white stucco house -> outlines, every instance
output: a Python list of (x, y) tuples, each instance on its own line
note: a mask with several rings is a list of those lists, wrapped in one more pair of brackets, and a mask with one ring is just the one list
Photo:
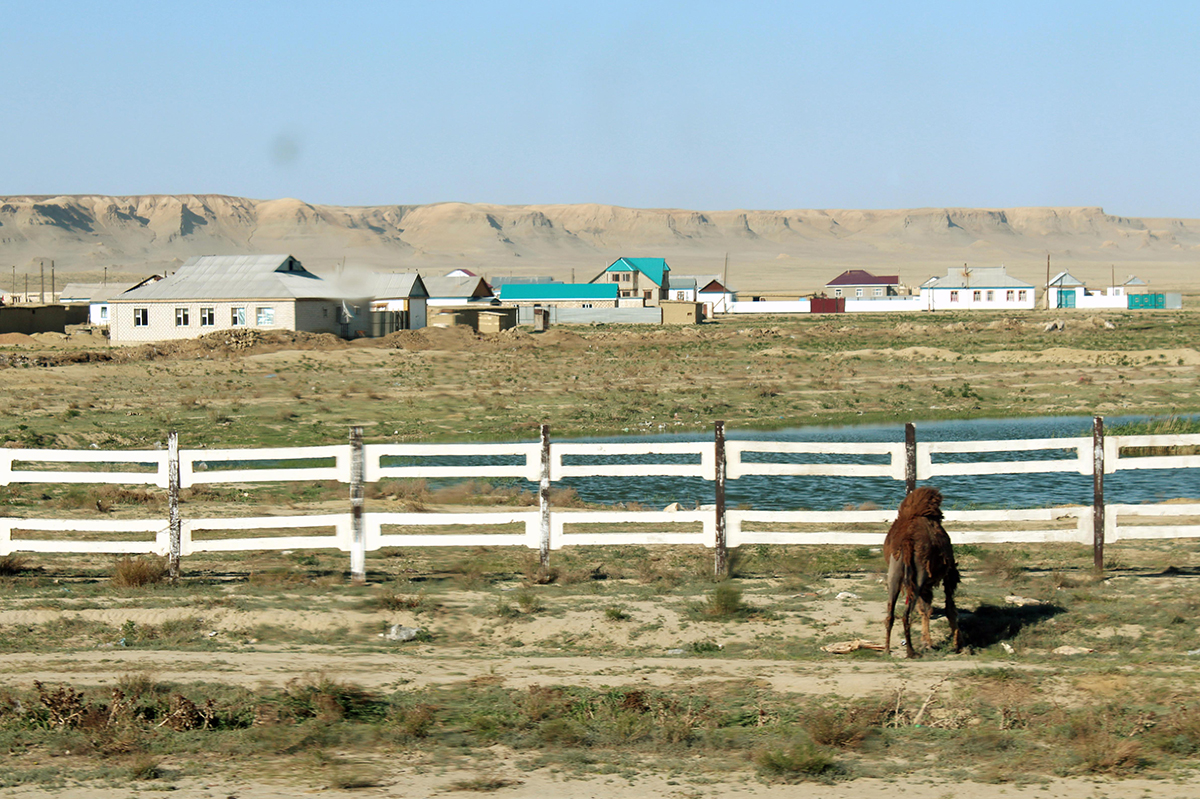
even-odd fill
[(1047, 308), (1115, 309), (1125, 309), (1130, 307), (1129, 289), (1145, 287), (1146, 282), (1132, 275), (1121, 285), (1108, 286), (1101, 291), (1089, 290), (1084, 282), (1072, 276), (1069, 272), (1063, 271), (1053, 277), (1047, 287)]
[(1036, 289), (1034, 285), (1008, 275), (1004, 266), (992, 267), (968, 267), (950, 268), (945, 276), (931, 278), (920, 286), (921, 306), (927, 310), (1033, 310), (1036, 302)]
[(198, 337), (207, 333), (230, 329), (288, 330), (335, 334), (347, 338), (368, 334), (370, 327), (369, 298), (351, 297), (331, 283), (307, 271), (292, 255), (242, 255), (234, 256), (202, 256), (191, 258), (165, 279), (110, 298), (110, 340), (116, 345)]

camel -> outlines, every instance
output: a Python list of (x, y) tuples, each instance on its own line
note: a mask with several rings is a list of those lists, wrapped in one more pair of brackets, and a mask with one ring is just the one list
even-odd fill
[(930, 633), (930, 618), (932, 610), (933, 589), (941, 582), (945, 592), (945, 613), (948, 620), (955, 652), (961, 651), (958, 617), (953, 596), (960, 580), (950, 539), (942, 525), (941, 494), (936, 488), (922, 487), (914, 490), (901, 503), (897, 518), (887, 533), (883, 553), (888, 566), (887, 578), (888, 596), (884, 653), (890, 655), (890, 641), (894, 618), (894, 607), (902, 585), (905, 591), (906, 605), (903, 620), (907, 658), (919, 657), (912, 644), (910, 617), (914, 604), (918, 604), (922, 618), (923, 641), (926, 648), (932, 648)]

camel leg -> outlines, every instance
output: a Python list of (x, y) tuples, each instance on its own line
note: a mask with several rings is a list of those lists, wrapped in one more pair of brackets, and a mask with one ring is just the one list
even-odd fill
[(932, 609), (932, 588), (927, 588), (920, 593), (918, 604), (918, 608), (921, 615), (922, 625), (922, 638), (924, 646), (928, 650), (933, 648), (930, 628)]
[(945, 612), (950, 627), (951, 639), (955, 653), (961, 652), (961, 641), (958, 623), (958, 616), (952, 589), (946, 591), (945, 604)]
[(899, 595), (902, 572), (901, 562), (898, 558), (890, 560), (887, 577), (888, 597), (885, 624), (885, 634), (884, 651), (885, 655), (890, 655), (890, 642), (895, 616), (894, 607)]
[(912, 644), (911, 621), (911, 615), (913, 608), (916, 603), (916, 595), (910, 588), (906, 588), (906, 603), (905, 612), (903, 618), (903, 626), (905, 634), (906, 654), (908, 658), (916, 658), (920, 656), (915, 650)]

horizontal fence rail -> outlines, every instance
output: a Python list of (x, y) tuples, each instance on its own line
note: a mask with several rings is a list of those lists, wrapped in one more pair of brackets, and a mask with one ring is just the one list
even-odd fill
[[(179, 450), (174, 432), (166, 450), (129, 451), (0, 449), (0, 483), (100, 483), (168, 488), (170, 515), (168, 520), (56, 519), (0, 517), (0, 556), (15, 552), (169, 555), (174, 560), (194, 553), (328, 548), (350, 553), (352, 576), (365, 579), (365, 553), (387, 547), (507, 546), (539, 549), (545, 566), (550, 551), (573, 546), (634, 545), (693, 545), (716, 549), (719, 572), (727, 549), (756, 544), (881, 546), (894, 510), (764, 511), (725, 508), (725, 482), (753, 475), (871, 477), (915, 482), (944, 476), (1061, 473), (1093, 474), (1095, 500), (1091, 506), (945, 511), (957, 543), (1059, 542), (1093, 544), (1100, 567), (1104, 541), (1200, 537), (1200, 504), (1104, 504), (1103, 475), (1130, 469), (1200, 468), (1200, 435), (1103, 436), (1103, 419), (1096, 418), (1093, 438), (918, 442), (911, 424), (902, 443), (840, 443), (725, 440), (723, 424), (718, 422), (715, 442), (553, 443), (544, 425), (541, 442), (508, 444), (362, 444), (361, 428), (353, 428), (349, 445), (267, 449)], [(369, 512), (363, 502), (363, 484), (390, 479), (478, 478), (515, 478), (540, 484), (537, 508), (454, 513)], [(206, 484), (243, 484), (332, 480), (351, 485), (348, 512), (218, 518), (181, 518), (177, 489)], [(581, 510), (550, 507), (550, 484), (570, 477), (694, 477), (713, 483), (715, 503), (693, 509), (639, 510)]]

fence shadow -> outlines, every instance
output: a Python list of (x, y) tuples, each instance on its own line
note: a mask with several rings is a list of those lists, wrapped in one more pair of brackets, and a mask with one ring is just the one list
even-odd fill
[(1059, 614), (1065, 612), (1064, 608), (1053, 605), (1015, 606), (997, 606), (984, 603), (968, 615), (964, 613), (960, 619), (960, 627), (967, 645), (979, 648), (985, 648), (1015, 638), (1024, 627), (1042, 622)]

